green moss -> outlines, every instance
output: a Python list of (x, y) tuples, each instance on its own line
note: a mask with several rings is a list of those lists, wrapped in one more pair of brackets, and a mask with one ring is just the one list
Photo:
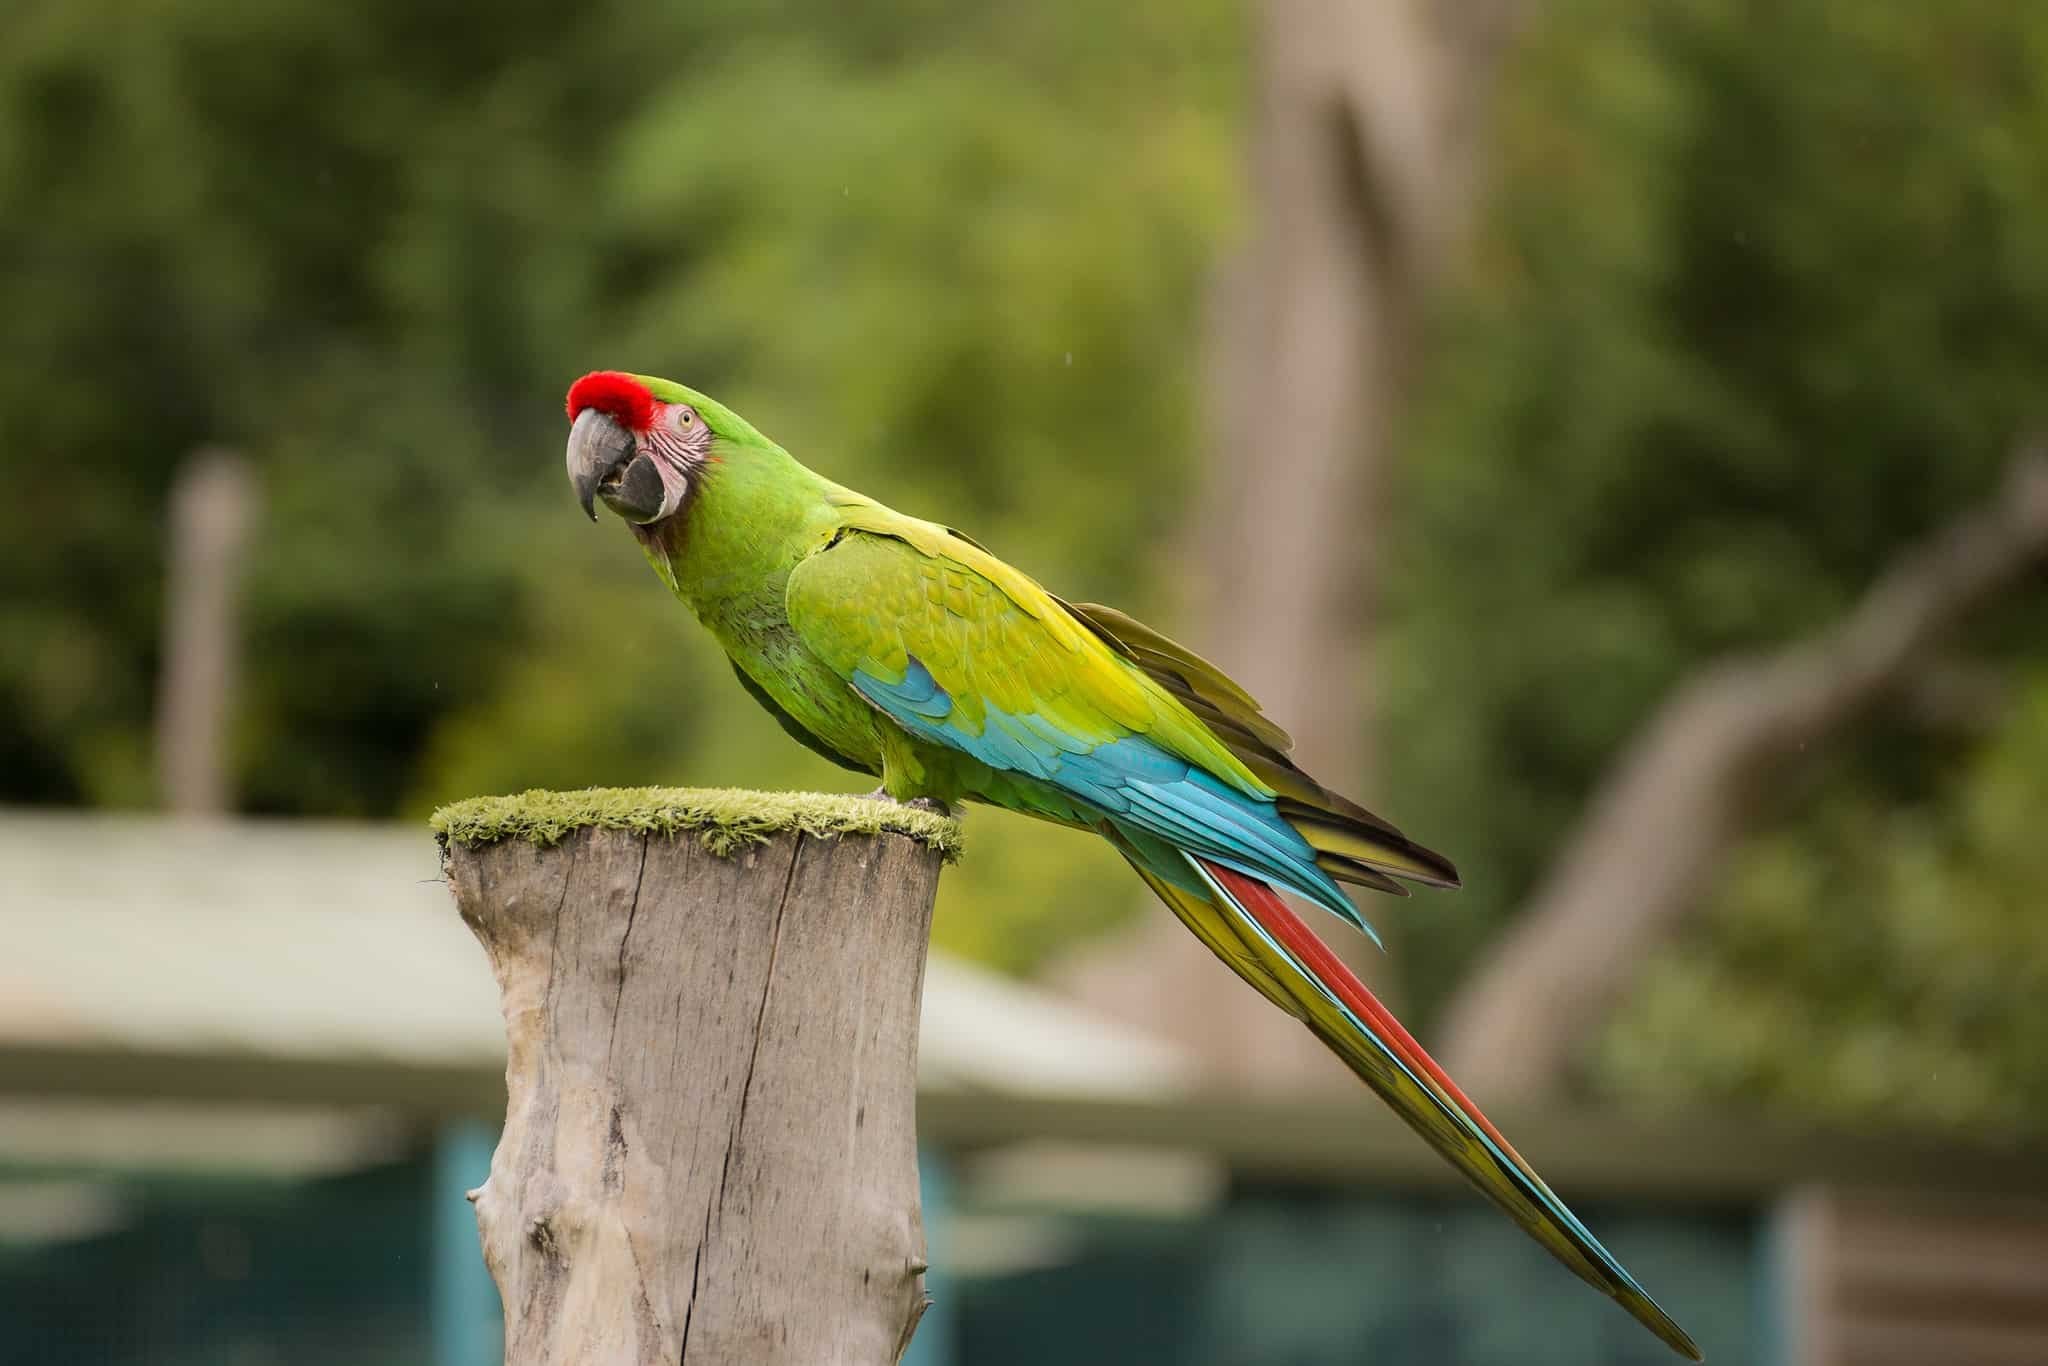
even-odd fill
[(596, 788), (563, 792), (532, 790), (515, 795), (472, 798), (442, 806), (432, 813), (429, 825), (440, 838), (469, 848), (515, 837), (542, 846), (552, 845), (573, 830), (588, 827), (669, 834), (694, 831), (709, 850), (722, 856), (743, 845), (764, 842), (783, 830), (796, 830), (816, 836), (894, 832), (912, 837), (941, 852), (949, 862), (959, 856), (962, 832), (957, 819), (911, 806), (846, 795), (718, 789), (644, 787), (640, 788)]

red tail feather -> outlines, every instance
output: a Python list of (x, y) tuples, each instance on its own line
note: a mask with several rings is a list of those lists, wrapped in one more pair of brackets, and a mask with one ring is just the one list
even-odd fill
[(1203, 867), (1283, 946), (1327, 986), (1348, 1007), (1370, 1026), (1415, 1072), (1434, 1081), (1515, 1162), (1523, 1161), (1489, 1120), (1351, 970), (1328, 948), (1269, 885), (1225, 867), (1202, 859)]

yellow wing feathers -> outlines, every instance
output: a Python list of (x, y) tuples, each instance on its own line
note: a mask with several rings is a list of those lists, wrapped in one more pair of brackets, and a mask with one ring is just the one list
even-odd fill
[(1013, 717), (1034, 716), (1090, 746), (1135, 733), (1255, 798), (1273, 793), (1179, 697), (1092, 630), (1035, 581), (944, 526), (902, 516), (851, 494), (845, 522), (853, 532), (808, 559), (791, 574), (787, 597), (790, 620), (807, 642), (843, 671), (881, 669), (899, 680), (914, 656), (961, 709), (961, 722), (979, 731), (990, 707)]

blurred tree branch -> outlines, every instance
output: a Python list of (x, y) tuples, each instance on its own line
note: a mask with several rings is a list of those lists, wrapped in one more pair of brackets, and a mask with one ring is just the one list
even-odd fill
[(1993, 731), (2003, 720), (2014, 702), (2015, 687), (2007, 671), (1986, 660), (1955, 658), (1931, 660), (1899, 681), (1898, 698), (1904, 717), (1923, 730), (1977, 739)]
[(2014, 458), (1996, 495), (1902, 555), (1840, 624), (1772, 655), (1720, 661), (1681, 684), (1622, 754), (1590, 803), (1583, 821), (1516, 922), (1502, 935), (1448, 1007), (1444, 1032), (1446, 1064), (1491, 1105), (1540, 1096), (1562, 1080), (1576, 1045), (1618, 1000), (1644, 956), (1696, 906), (1714, 871), (1779, 786), (1783, 766), (1810, 747), (1827, 744), (1883, 701), (1923, 685), (1946, 667), (1934, 654), (1951, 628), (2048, 559), (2048, 448), (2031, 442)]

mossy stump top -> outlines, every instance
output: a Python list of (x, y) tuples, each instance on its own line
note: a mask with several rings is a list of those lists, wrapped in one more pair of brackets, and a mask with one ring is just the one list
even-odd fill
[(589, 828), (676, 835), (693, 831), (707, 850), (723, 857), (745, 846), (766, 843), (780, 832), (793, 831), (817, 837), (895, 833), (910, 837), (953, 861), (961, 849), (961, 824), (956, 818), (918, 807), (853, 795), (718, 788), (634, 787), (552, 791), (535, 789), (514, 795), (476, 797), (444, 805), (433, 812), (429, 824), (440, 840), (470, 849), (514, 838), (548, 848), (574, 830)]

